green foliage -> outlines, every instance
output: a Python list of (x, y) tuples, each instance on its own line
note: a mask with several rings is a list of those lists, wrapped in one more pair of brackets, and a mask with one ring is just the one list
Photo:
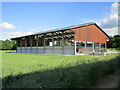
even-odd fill
[(78, 88), (85, 88), (93, 86), (97, 82), (102, 78), (105, 76), (110, 74), (116, 70), (118, 65), (120, 62), (120, 56), (119, 56), (116, 54), (112, 55), (95, 57), (91, 56), (74, 56), (54, 55), (42, 55), (28, 54), (8, 53), (7, 54), (4, 50), (3, 55), (3, 66), (2, 70), (3, 76), (2, 81), (3, 79), (3, 87), (10, 88), (62, 88), (73, 88), (71, 87)]
[(0, 40), (0, 49), (5, 50), (11, 50), (16, 49), (16, 42), (15, 41), (5, 40), (6, 41)]
[(116, 35), (114, 36), (112, 37), (111, 35), (108, 42), (107, 41), (108, 48), (115, 48), (120, 49), (120, 35)]

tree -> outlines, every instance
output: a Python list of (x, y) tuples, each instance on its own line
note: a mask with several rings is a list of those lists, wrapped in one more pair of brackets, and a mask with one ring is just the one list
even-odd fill
[(15, 41), (5, 40), (6, 41), (1, 40), (0, 43), (0, 49), (5, 50), (11, 50), (16, 49), (16, 42)]
[(120, 49), (120, 35), (115, 35), (112, 37), (111, 35), (110, 37), (108, 43), (107, 41), (108, 48), (115, 48)]
[(116, 48), (120, 48), (120, 35), (115, 35), (114, 37)]

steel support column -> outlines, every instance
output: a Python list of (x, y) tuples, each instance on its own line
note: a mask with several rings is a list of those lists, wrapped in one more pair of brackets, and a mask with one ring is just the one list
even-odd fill
[(54, 37), (52, 32), (52, 47), (54, 47)]
[(101, 53), (101, 43), (99, 43), (99, 50)]
[(38, 55), (38, 35), (35, 37), (37, 37), (36, 41), (37, 53)]
[(107, 41), (105, 44), (105, 52), (107, 52)]
[(62, 41), (63, 53), (64, 55), (64, 33), (62, 31)]
[(95, 52), (94, 47), (95, 46), (94, 43), (94, 41), (92, 47), (93, 45), (93, 54)]
[(22, 54), (22, 39), (21, 37), (20, 44), (20, 51)]
[(44, 33), (43, 41), (44, 51), (44, 55), (45, 53), (45, 35)]
[(32, 36), (29, 36), (30, 40), (30, 42), (31, 52), (32, 54)]
[(26, 54), (27, 43), (27, 39), (25, 37), (25, 52)]
[(76, 56), (76, 41), (74, 39), (74, 50)]
[(86, 52), (87, 42), (85, 42), (85, 54), (88, 54)]

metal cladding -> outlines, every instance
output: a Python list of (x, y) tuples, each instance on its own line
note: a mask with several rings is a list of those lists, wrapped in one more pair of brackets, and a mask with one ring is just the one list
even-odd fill
[(89, 42), (102, 43), (106, 43), (106, 39), (110, 38), (109, 37), (104, 31), (103, 32), (101, 28), (100, 30), (100, 26), (99, 28), (96, 24), (91, 24), (93, 25), (89, 25), (77, 28), (71, 30), (75, 32), (75, 41), (82, 41)]

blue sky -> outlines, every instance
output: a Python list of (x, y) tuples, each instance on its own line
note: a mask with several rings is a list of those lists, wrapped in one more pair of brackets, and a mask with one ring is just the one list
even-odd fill
[[(64, 27), (66, 26), (77, 25), (86, 23), (91, 22), (95, 22), (99, 24), (103, 29), (105, 29), (108, 34), (109, 34), (110, 28), (115, 28), (116, 26), (115, 24), (113, 27), (109, 26), (113, 24), (109, 23), (105, 23), (107, 22), (105, 20), (109, 17), (115, 12), (110, 9), (115, 9), (115, 7), (112, 7), (114, 3), (112, 2), (3, 2), (2, 5), (2, 22), (3, 28), (2, 30), (3, 34), (1, 38), (0, 39), (8, 39), (12, 37), (20, 36), (33, 33), (51, 29)], [(8, 28), (5, 27), (9, 26), (8, 27)], [(113, 19), (112, 21), (114, 21)]]

